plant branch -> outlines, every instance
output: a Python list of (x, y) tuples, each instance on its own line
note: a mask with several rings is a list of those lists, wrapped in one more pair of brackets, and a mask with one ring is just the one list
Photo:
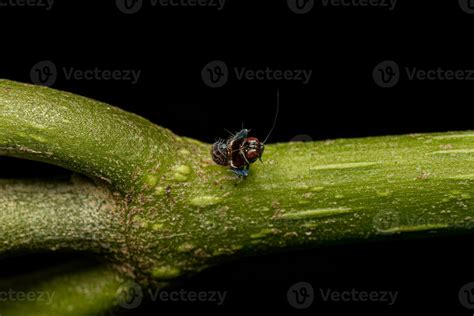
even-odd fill
[[(84, 211), (74, 207), (77, 216), (73, 217), (69, 227), (74, 231), (73, 239), (54, 229), (54, 224), (46, 226), (48, 238), (56, 239), (61, 248), (79, 249), (122, 254), (114, 257), (138, 280), (162, 285), (181, 277), (233, 258), (295, 248), (324, 246), (336, 243), (421, 236), (430, 237), (442, 234), (461, 233), (473, 230), (474, 216), (473, 198), (474, 194), (474, 132), (464, 132), (335, 140), (319, 142), (274, 144), (266, 146), (263, 164), (253, 164), (248, 179), (240, 181), (225, 168), (213, 164), (209, 153), (210, 145), (178, 136), (143, 119), (110, 106), (64, 92), (0, 80), (0, 151), (8, 155), (56, 164), (89, 176), (110, 189), (107, 209), (94, 207)], [(46, 218), (68, 216), (61, 202), (56, 202), (54, 212), (38, 209), (31, 220), (34, 226), (42, 224), (34, 218), (42, 212)], [(91, 243), (85, 215), (97, 221), (101, 244)], [(21, 230), (13, 230), (7, 236), (10, 248), (25, 246), (25, 239), (19, 238)], [(29, 241), (29, 245), (40, 245), (46, 234), (35, 234)], [(19, 199), (5, 207), (7, 213), (18, 207)], [(56, 200), (56, 192), (44, 196)], [(12, 227), (22, 224), (11, 222)], [(26, 214), (23, 220), (31, 221)]]
[(10, 180), (0, 179), (0, 227), (0, 254), (4, 256), (10, 253), (25, 252), (29, 253), (40, 251), (67, 249), (84, 250), (96, 253), (109, 253), (120, 249), (117, 245), (123, 245), (125, 237), (123, 227), (117, 205), (107, 190), (77, 175), (73, 175), (69, 181), (63, 180)]
[(63, 315), (71, 316), (76, 315), (107, 315), (113, 310), (120, 306), (121, 301), (120, 292), (126, 290), (129, 283), (120, 276), (115, 269), (106, 264), (84, 260), (76, 260), (63, 263), (37, 271), (22, 274), (0, 280), (0, 289), (2, 289), (2, 300), (0, 306), (1, 315), (15, 316), (32, 315), (38, 316)]

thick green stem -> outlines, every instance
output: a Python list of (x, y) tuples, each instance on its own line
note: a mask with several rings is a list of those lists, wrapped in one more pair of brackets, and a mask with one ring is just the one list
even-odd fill
[(159, 171), (161, 166), (159, 157), (165, 158), (173, 155), (172, 146), (175, 142), (174, 135), (165, 129), (155, 126), (148, 121), (136, 115), (122, 111), (100, 102), (60, 91), (8, 81), (0, 80), (0, 135), (1, 153), (8, 155), (48, 162), (85, 174), (109, 184), (113, 184), (113, 188), (125, 193), (132, 191), (140, 182), (144, 173), (152, 169)]
[(97, 253), (109, 253), (120, 250), (120, 246), (125, 244), (125, 230), (120, 223), (124, 221), (114, 200), (106, 189), (96, 185), (84, 178), (74, 175), (69, 181), (61, 180), (0, 180), (0, 229), (1, 235), (0, 254), (4, 255), (10, 252), (24, 252), (66, 249), (86, 250)]
[[(0, 151), (7, 155), (43, 161), (65, 167), (103, 181), (111, 192), (105, 203), (109, 208), (92, 208), (72, 217), (70, 227), (85, 227), (74, 231), (74, 238), (69, 238), (55, 231), (54, 220), (49, 226), (33, 220), (32, 225), (45, 232), (33, 234), (29, 245), (40, 244), (44, 236), (57, 239), (61, 248), (82, 249), (88, 248), (97, 253), (120, 253), (119, 262), (140, 280), (163, 283), (232, 258), (301, 247), (312, 247), (336, 243), (472, 231), (474, 220), (474, 133), (466, 132), (335, 140), (321, 142), (274, 144), (266, 146), (263, 164), (253, 164), (248, 179), (240, 181), (225, 168), (212, 163), (209, 153), (210, 145), (177, 136), (138, 117), (107, 105), (54, 90), (0, 80)], [(83, 216), (96, 216), (102, 243), (89, 242), (88, 226)], [(12, 229), (9, 234), (0, 230), (0, 237), (7, 240), (13, 248), (25, 245), (15, 245), (15, 240), (21, 240)], [(48, 217), (63, 214), (58, 203), (55, 212), (36, 210)], [(6, 207), (7, 211), (16, 207), (14, 203)], [(10, 226), (20, 225), (12, 220)]]
[(109, 315), (111, 310), (120, 308), (126, 300), (121, 294), (127, 290), (129, 282), (120, 277), (114, 269), (106, 264), (77, 259), (73, 262), (69, 261), (37, 271), (22, 274), (0, 280), (1, 295), (0, 300), (0, 310), (2, 315), (13, 316), (36, 315), (34, 316), (67, 315)]

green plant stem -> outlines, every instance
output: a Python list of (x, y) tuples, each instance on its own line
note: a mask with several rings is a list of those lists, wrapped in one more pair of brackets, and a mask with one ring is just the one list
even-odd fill
[(66, 316), (81, 315), (107, 315), (112, 310), (120, 310), (120, 298), (118, 294), (127, 283), (112, 267), (106, 264), (81, 260), (73, 262), (65, 262), (41, 270), (18, 275), (0, 280), (0, 288), (2, 292), (2, 298), (0, 304), (1, 315), (12, 316), (32, 315), (39, 316), (62, 315)]
[(10, 180), (0, 179), (0, 229), (1, 235), (0, 254), (5, 255), (10, 253), (44, 251), (62, 249), (72, 249), (101, 253), (105, 252), (109, 253), (124, 243), (125, 236), (123, 226), (119, 224), (124, 219), (119, 217), (116, 204), (110, 195), (109, 191), (92, 183), (85, 178), (75, 175), (69, 180)]
[[(318, 142), (273, 144), (266, 146), (263, 164), (253, 164), (248, 179), (239, 180), (226, 169), (211, 162), (209, 151), (211, 145), (174, 135), (168, 131), (134, 115), (95, 101), (50, 89), (0, 80), (0, 152), (7, 155), (52, 163), (86, 175), (97, 181), (97, 185), (110, 189), (106, 204), (116, 206), (105, 212), (99, 207), (94, 217), (99, 225), (108, 226), (108, 232), (101, 235), (102, 243), (91, 243), (87, 233), (92, 223), (83, 219), (81, 214), (72, 218), (71, 226), (81, 227), (72, 240), (58, 233), (54, 224), (46, 225), (33, 221), (33, 228), (38, 231), (30, 240), (30, 245), (41, 244), (43, 236), (48, 236), (64, 249), (89, 249), (96, 253), (113, 253), (112, 259), (138, 280), (162, 285), (181, 277), (233, 258), (302, 247), (312, 247), (336, 243), (418, 236), (427, 236), (472, 231), (474, 220), (474, 132), (463, 132), (335, 140)], [(7, 234), (0, 230), (0, 237), (15, 248), (15, 230)], [(44, 216), (58, 216), (63, 211), (44, 212)], [(21, 224), (11, 219), (11, 228)], [(6, 209), (15, 209), (16, 205), (8, 205)]]

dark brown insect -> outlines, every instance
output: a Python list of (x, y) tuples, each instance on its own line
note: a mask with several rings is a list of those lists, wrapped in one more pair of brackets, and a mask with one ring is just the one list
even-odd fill
[(264, 148), (264, 144), (254, 137), (247, 137), (249, 130), (244, 129), (230, 137), (227, 141), (219, 140), (212, 145), (211, 154), (213, 161), (217, 164), (224, 166), (229, 166), (233, 172), (239, 176), (247, 177), (250, 164), (262, 158)]
[(249, 172), (250, 165), (259, 159), (261, 161), (265, 146), (263, 146), (273, 130), (275, 126), (279, 108), (279, 94), (277, 90), (277, 109), (273, 125), (264, 142), (260, 142), (256, 137), (248, 137), (249, 129), (243, 129), (234, 135), (233, 135), (226, 140), (220, 139), (213, 144), (211, 150), (211, 155), (214, 162), (219, 165), (225, 166), (229, 166), (232, 172), (241, 177), (247, 177)]

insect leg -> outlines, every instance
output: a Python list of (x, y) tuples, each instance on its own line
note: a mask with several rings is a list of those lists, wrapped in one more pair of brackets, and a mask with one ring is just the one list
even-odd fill
[(248, 169), (243, 169), (233, 168), (229, 170), (231, 171), (235, 174), (240, 177), (244, 177), (243, 178), (247, 177), (249, 172)]

